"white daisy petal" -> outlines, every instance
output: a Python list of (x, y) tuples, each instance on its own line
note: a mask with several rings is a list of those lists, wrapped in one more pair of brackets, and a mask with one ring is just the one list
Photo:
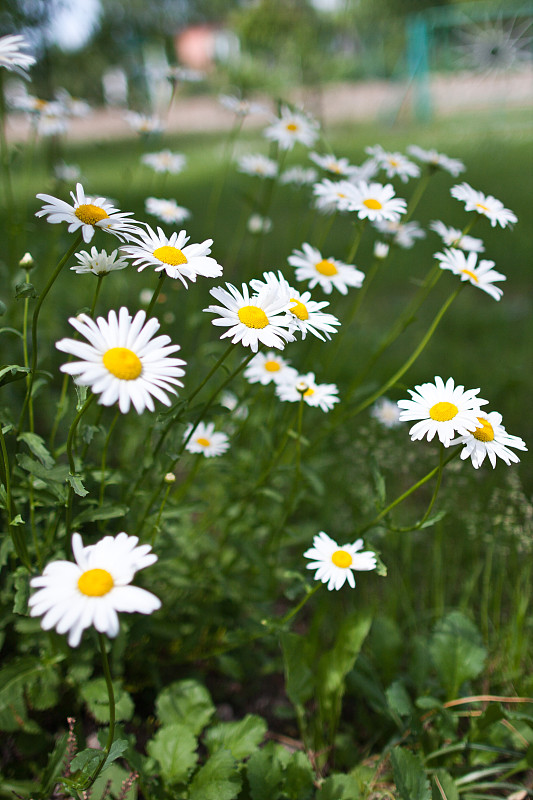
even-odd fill
[(375, 555), (371, 550), (360, 553), (356, 552), (364, 545), (361, 539), (352, 544), (339, 545), (324, 532), (321, 532), (313, 538), (313, 546), (303, 554), (305, 558), (315, 559), (306, 568), (316, 570), (315, 579), (327, 584), (328, 590), (339, 590), (347, 580), (350, 588), (355, 588), (354, 571), (368, 571), (376, 568), (377, 564)]

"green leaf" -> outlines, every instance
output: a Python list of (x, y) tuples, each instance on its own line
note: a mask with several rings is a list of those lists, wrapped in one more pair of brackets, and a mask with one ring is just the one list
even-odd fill
[(240, 791), (242, 783), (233, 757), (227, 750), (220, 750), (210, 756), (208, 760), (195, 774), (189, 789), (189, 800), (235, 800)]
[(17, 437), (19, 441), (23, 441), (27, 445), (30, 450), (38, 459), (44, 467), (49, 468), (53, 467), (56, 462), (46, 447), (43, 438), (35, 433), (27, 432), (23, 432)]
[(432, 777), (432, 800), (459, 800), (460, 796), (455, 782), (449, 773), (445, 770), (441, 768), (435, 771)]
[(285, 675), (285, 692), (295, 707), (302, 706), (312, 697), (314, 685), (314, 675), (310, 664), (304, 637), (294, 633), (285, 632), (281, 634), (280, 638), (283, 655)]
[(431, 800), (431, 792), (428, 779), (420, 758), (415, 754), (407, 750), (400, 747), (395, 747), (391, 753), (394, 780), (402, 800)]
[(125, 753), (129, 746), (128, 740), (124, 739), (117, 739), (113, 741), (106, 759), (102, 771), (107, 770), (111, 765), (115, 761), (119, 758)]
[(360, 800), (362, 796), (359, 790), (359, 782), (353, 776), (349, 775), (338, 774), (330, 776), (323, 782), (318, 796), (320, 800)]
[(68, 733), (64, 733), (57, 741), (52, 752), (49, 757), (48, 763), (42, 775), (41, 790), (41, 794), (44, 796), (50, 794), (63, 770), (63, 766), (67, 751), (68, 743)]
[(15, 299), (23, 299), (25, 298), (34, 299), (38, 297), (32, 284), (24, 281), (16, 284), (15, 289)]
[(389, 708), (393, 715), (397, 717), (410, 717), (413, 711), (413, 707), (408, 693), (403, 684), (399, 681), (394, 681), (386, 691), (386, 695)]
[(475, 625), (463, 614), (459, 611), (452, 611), (437, 623), (429, 645), (430, 653), (434, 664), (447, 695), (447, 699), (456, 698), (463, 683), (479, 676), (483, 671), (487, 654), (482, 642), (481, 636)]
[(70, 769), (73, 774), (80, 773), (88, 775), (92, 774), (99, 764), (104, 759), (105, 755), (103, 751), (92, 748), (86, 748), (75, 756), (72, 760), (70, 765)]
[[(109, 709), (107, 688), (105, 678), (100, 677), (87, 682), (80, 687), (81, 696), (87, 705), (89, 711), (97, 722), (106, 723), (109, 719)], [(113, 686), (115, 697), (115, 712), (117, 721), (128, 721), (132, 718), (134, 710), (134, 703), (129, 694), (123, 690), (120, 682), (113, 682)]]
[(14, 613), (23, 615), (27, 615), (28, 611), (28, 602), (30, 586), (29, 585), (29, 578), (27, 570), (25, 567), (20, 567), (15, 571), (14, 578), (15, 595), (13, 609)]
[(9, 731), (23, 730), (30, 733), (40, 733), (40, 727), (33, 720), (28, 720), (24, 692), (29, 687), (47, 670), (65, 658), (61, 655), (45, 659), (39, 657), (27, 656), (16, 659), (0, 670), (0, 730)]
[(236, 760), (240, 760), (250, 756), (259, 746), (267, 733), (267, 724), (262, 718), (256, 715), (247, 714), (242, 720), (235, 722), (219, 723), (209, 728), (205, 737), (205, 744), (210, 753), (215, 753), (221, 749), (228, 750)]
[(124, 517), (129, 512), (129, 507), (125, 505), (117, 505), (105, 504), (101, 506), (92, 505), (81, 512), (75, 518), (72, 524), (73, 528), (76, 528), (87, 522), (92, 522)]
[(196, 751), (198, 743), (190, 728), (183, 724), (175, 723), (161, 727), (147, 746), (147, 751), (150, 756), (158, 761), (164, 781), (169, 784), (187, 782), (190, 773), (196, 764), (198, 757)]
[(84, 497), (88, 494), (88, 490), (86, 490), (81, 479), (78, 475), (74, 475), (69, 473), (66, 479), (74, 491), (77, 496)]
[(54, 483), (59, 483), (63, 484), (67, 478), (69, 471), (68, 465), (64, 464), (57, 465), (51, 468), (46, 467), (38, 461), (25, 454), (17, 454), (17, 461), (20, 467), (35, 477), (41, 479), (45, 484)]
[(208, 723), (214, 713), (215, 708), (208, 690), (201, 684), (191, 679), (175, 682), (166, 687), (159, 695), (156, 701), (156, 716), (163, 725), (179, 723), (186, 725), (194, 734), (198, 735)]
[(286, 768), (286, 780), (284, 790), (290, 800), (307, 800), (311, 795), (314, 789), (314, 772), (307, 756), (301, 752), (296, 752), (291, 759)]
[(20, 379), (30, 372), (30, 368), (16, 365), (8, 365), (0, 369), (0, 387), (9, 383)]
[(251, 800), (278, 800), (283, 779), (283, 767), (277, 755), (276, 748), (278, 747), (273, 742), (269, 742), (262, 748), (257, 750), (252, 754), (247, 763), (247, 776), (250, 789)]

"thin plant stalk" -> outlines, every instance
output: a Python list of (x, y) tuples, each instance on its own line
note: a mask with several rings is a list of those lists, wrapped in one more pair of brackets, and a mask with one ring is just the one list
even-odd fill
[(430, 165), (426, 171), (421, 177), (409, 201), (406, 213), (402, 221), (403, 224), (408, 221), (412, 216), (422, 197), (426, 190), (431, 179), (435, 173), (436, 169)]
[(99, 506), (102, 506), (105, 494), (106, 478), (106, 465), (108, 448), (113, 430), (120, 415), (120, 410), (118, 407), (111, 423), (103, 446), (101, 460), (101, 479), (99, 495)]
[(242, 128), (244, 120), (244, 116), (240, 115), (236, 119), (225, 145), (223, 157), (224, 167), (219, 173), (218, 179), (213, 186), (208, 205), (207, 217), (208, 221), (208, 228), (213, 227), (220, 202), (221, 195), (226, 181), (233, 154), (235, 142)]
[(5, 486), (6, 500), (6, 508), (8, 520), (8, 525), (15, 551), (23, 564), (30, 572), (32, 568), (25, 540), (19, 526), (16, 522), (16, 515), (12, 495), (10, 469), (9, 461), (5, 439), (1, 422), (0, 424), (0, 449), (2, 456), (2, 478)]
[[(420, 529), (428, 519), (438, 495), (440, 489), (442, 478), (444, 463), (444, 447), (441, 443), (439, 453), (439, 465), (435, 487), (427, 509), (422, 517), (417, 522), (412, 525), (402, 527), (390, 526), (391, 530), (398, 533), (404, 533)], [(458, 454), (454, 451), (454, 455)], [(447, 460), (451, 460), (452, 456)]]
[(359, 221), (353, 243), (352, 244), (347, 256), (346, 261), (347, 264), (351, 264), (355, 257), (362, 239), (363, 233), (365, 229), (367, 220), (365, 219)]
[[(29, 369), (30, 361), (29, 362), (28, 341), (28, 327), (29, 305), (29, 297), (24, 298), (23, 325), (23, 352), (24, 366)], [(28, 403), (28, 414), (30, 430), (32, 433), (34, 430), (34, 418), (33, 399), (30, 393)], [(29, 373), (26, 377), (26, 386), (28, 391), (31, 381), (31, 376)], [(26, 269), (25, 283), (29, 285), (29, 271)]]
[(103, 756), (97, 768), (93, 774), (89, 782), (84, 788), (85, 792), (94, 784), (102, 769), (109, 755), (114, 740), (116, 711), (114, 692), (106, 648), (106, 637), (101, 633), (98, 634), (104, 676), (108, 693), (109, 713), (109, 728), (107, 741), (103, 752)]
[(97, 275), (97, 283), (90, 312), (90, 316), (94, 319), (96, 306), (100, 291), (103, 279), (107, 273)]
[(166, 270), (162, 270), (159, 276), (158, 282), (154, 291), (152, 297), (146, 310), (146, 317), (148, 318), (160, 294), (164, 282), (167, 275)]
[[(83, 415), (95, 399), (95, 395), (91, 394), (78, 411), (69, 429), (66, 446), (66, 450), (69, 462), (69, 473), (71, 477), (76, 477), (76, 470), (73, 450), (74, 440), (78, 425)], [(66, 510), (66, 539), (70, 542), (70, 529), (72, 513), (72, 508), (74, 491), (72, 486), (69, 482)]]

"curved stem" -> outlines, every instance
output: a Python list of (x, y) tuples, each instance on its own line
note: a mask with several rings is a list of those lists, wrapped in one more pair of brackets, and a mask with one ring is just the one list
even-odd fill
[(167, 277), (167, 273), (163, 270), (159, 276), (158, 282), (146, 311), (147, 320), (158, 298), (162, 288), (164, 282), (166, 277)]
[[(28, 325), (29, 299), (27, 296), (24, 300), (23, 325), (23, 352), (24, 366), (29, 369), (28, 337)], [(28, 402), (28, 410), (30, 431), (34, 432), (34, 420), (33, 399), (30, 394)], [(30, 384), (31, 378), (29, 373), (26, 377), (26, 386), (28, 390)], [(29, 270), (26, 270), (25, 281), (27, 285), (29, 282)]]
[(109, 729), (107, 741), (104, 750), (104, 756), (101, 760), (89, 783), (84, 787), (85, 791), (93, 785), (104, 766), (112, 746), (114, 738), (115, 728), (115, 718), (116, 712), (114, 692), (106, 649), (106, 640), (104, 634), (98, 633), (102, 661), (102, 665), (108, 694), (109, 710)]
[(437, 169), (430, 165), (426, 173), (422, 175), (410, 200), (408, 206), (406, 213), (401, 223), (406, 223), (411, 217), (419, 203), (430, 181), (436, 170)]
[[(444, 447), (441, 443), (439, 454), (439, 466), (437, 474), (437, 480), (430, 502), (426, 511), (419, 521), (412, 525), (401, 527), (389, 525), (390, 529), (394, 532), (403, 533), (420, 529), (424, 525), (430, 514), (439, 492), (442, 478), (444, 463)], [(452, 456), (447, 460), (451, 460)], [(457, 454), (455, 451), (454, 456)]]
[(97, 275), (97, 284), (90, 312), (90, 316), (94, 319), (96, 305), (99, 295), (103, 279), (106, 273)]
[(309, 590), (299, 603), (289, 612), (282, 618), (279, 624), (284, 625), (289, 621), (294, 618), (308, 601), (321, 587), (321, 583), (317, 583), (313, 589)]
[[(73, 444), (77, 428), (82, 416), (95, 398), (95, 394), (91, 394), (84, 403), (77, 413), (70, 427), (67, 439), (66, 450), (69, 462), (69, 472), (72, 477), (76, 475), (75, 461), (73, 450)], [(66, 537), (68, 542), (70, 539), (70, 529), (72, 513), (72, 507), (74, 491), (72, 486), (69, 482), (66, 509)]]
[(347, 264), (351, 264), (356, 254), (360, 244), (364, 230), (365, 230), (367, 220), (363, 218), (358, 226), (358, 228), (353, 242), (347, 257), (346, 262)]

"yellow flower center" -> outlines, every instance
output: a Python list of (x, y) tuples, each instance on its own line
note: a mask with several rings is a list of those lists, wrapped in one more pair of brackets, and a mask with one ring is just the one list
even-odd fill
[(106, 351), (103, 356), (103, 363), (107, 370), (120, 380), (134, 380), (139, 377), (142, 371), (142, 364), (139, 358), (134, 352), (127, 348), (121, 347), (115, 347)]
[(200, 437), (196, 439), (197, 443), (201, 445), (203, 447), (208, 447), (210, 444), (210, 440), (207, 440), (209, 439), (202, 437)]
[(393, 158), (390, 158), (389, 160), (389, 164), (393, 167), (398, 167), (399, 162)]
[(494, 431), (492, 426), (489, 421), (483, 418), (478, 418), (478, 422), (482, 424), (483, 427), (477, 428), (473, 431), (473, 436), (478, 440), (484, 442), (489, 442), (494, 440)]
[(153, 253), (154, 257), (163, 262), (172, 266), (177, 266), (188, 263), (186, 257), (180, 249), (166, 245), (156, 249)]
[(478, 283), (479, 279), (477, 275), (473, 272), (467, 269), (462, 269), (462, 273), (466, 275), (470, 278), (475, 282)]
[(340, 568), (346, 569), (353, 563), (353, 559), (351, 555), (347, 551), (343, 550), (337, 550), (332, 554), (331, 559), (334, 565)]
[(338, 273), (338, 271), (334, 264), (331, 261), (323, 259), (315, 265), (315, 269), (321, 274), (327, 276), (332, 276)]
[(102, 220), (108, 218), (109, 216), (105, 210), (100, 207), (93, 204), (81, 204), (74, 211), (75, 216), (84, 224), (91, 225), (95, 225)]
[(489, 210), (489, 208), (485, 205), (481, 203), (476, 203), (476, 208), (477, 208), (484, 212), (488, 212)]
[(288, 123), (286, 126), (287, 131), (294, 132), (298, 130), (299, 128), (300, 127), (296, 124), (292, 122), (293, 123)]
[(448, 421), (454, 418), (458, 412), (458, 408), (455, 404), (444, 401), (435, 404), (431, 407), (429, 413), (432, 420), (439, 421)]
[(313, 388), (309, 387), (303, 394), (304, 397), (308, 397), (312, 396), (315, 392)]
[(249, 305), (241, 308), (238, 312), (238, 317), (241, 322), (249, 328), (258, 329), (264, 328), (269, 324), (268, 317), (262, 309), (255, 306)]
[(81, 593), (90, 597), (100, 597), (108, 593), (113, 588), (114, 584), (113, 578), (109, 572), (102, 569), (97, 568), (84, 571), (78, 580), (78, 588)]
[(309, 319), (309, 314), (305, 305), (299, 301), (292, 297), (290, 301), (296, 305), (291, 306), (290, 311), (299, 319), (303, 321)]
[(383, 207), (381, 202), (374, 198), (368, 198), (363, 201), (363, 205), (365, 205), (368, 209), (375, 210), (379, 210)]
[(264, 363), (264, 367), (267, 371), (271, 372), (275, 372), (279, 371), (281, 367), (279, 363), (273, 360), (269, 360)]

